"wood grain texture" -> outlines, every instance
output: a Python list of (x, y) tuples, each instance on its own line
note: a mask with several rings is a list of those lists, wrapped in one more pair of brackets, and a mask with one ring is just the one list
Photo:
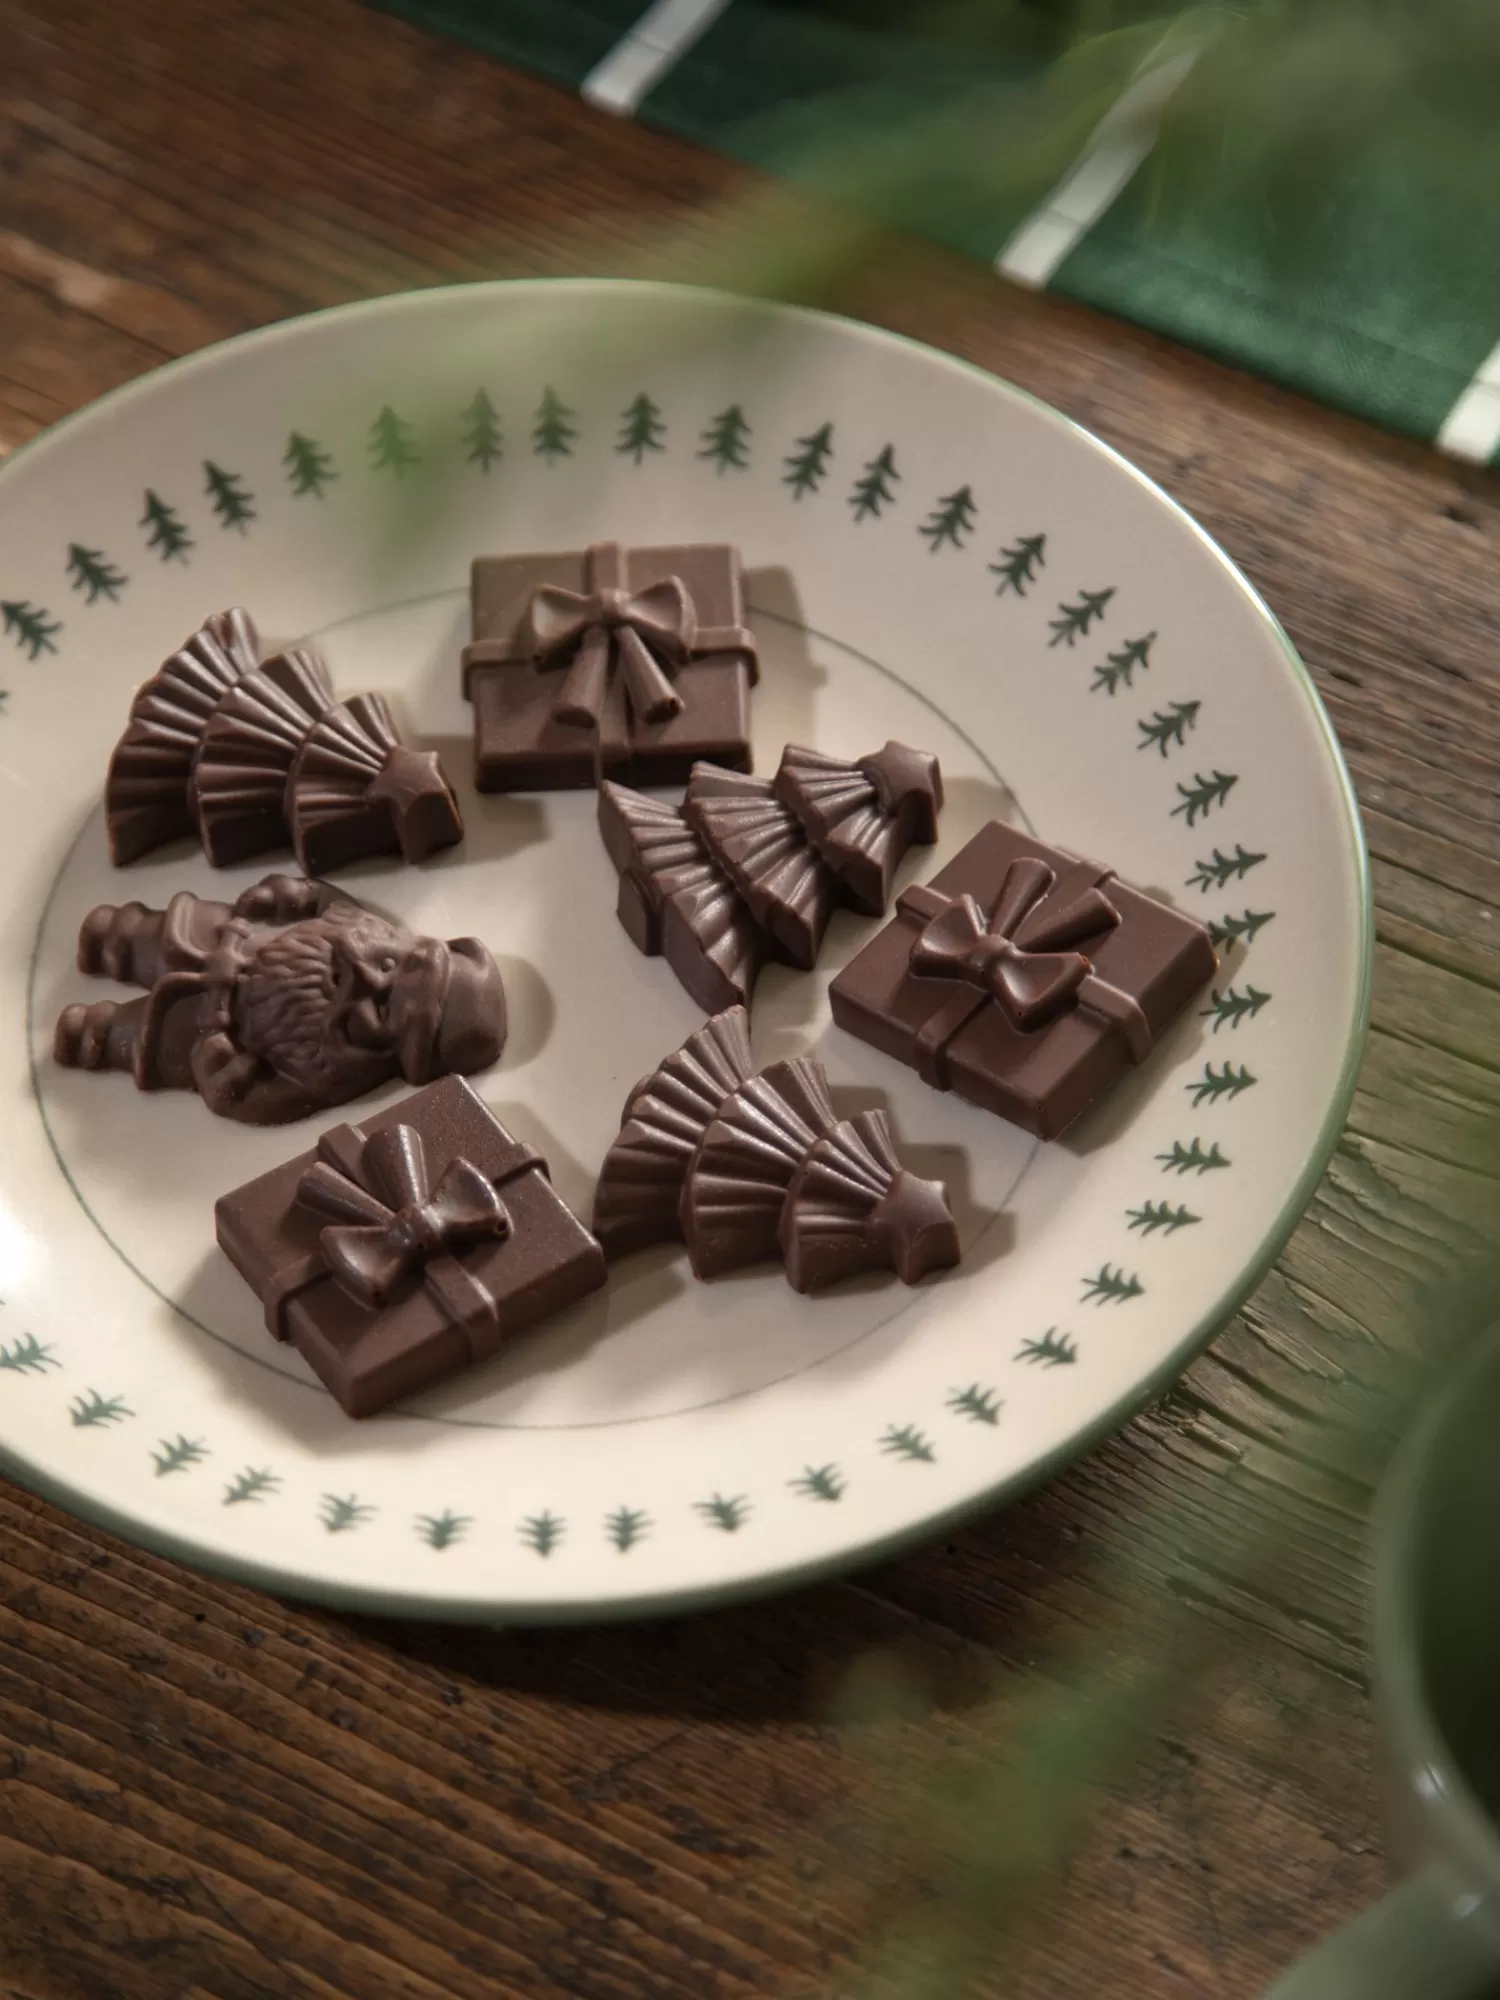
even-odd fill
[[(1153, 1585), (1229, 1662), (1197, 1679), (1107, 1798), (1002, 1986), (1009, 2000), (1253, 1995), (1278, 1965), (1376, 1893), (1382, 1881), (1365, 1688), (1363, 1518), (1391, 1392), (1380, 1352), (1437, 1335), (1421, 1321), (1423, 1291), (1493, 1204), (1500, 1075), (1500, 725), (1494, 481), (1067, 304), (1008, 292), (977, 267), (892, 239), (837, 302), (1006, 374), (1089, 425), (1166, 485), (1245, 566), (1308, 658), (1346, 747), (1367, 815), (1379, 915), (1375, 1033), (1347, 1136), (1274, 1276), (1174, 1393), (1086, 1463), (1022, 1505), (901, 1563), (770, 1606), (605, 1633), (489, 1633), (381, 1624), (289, 1606), (144, 1556), (0, 1485), (0, 1992), (14, 2000), (362, 2000), (484, 1995), (613, 2000), (826, 1993), (868, 1929), (853, 1862), (882, 1838), (854, 1734), (823, 1719), (848, 1662), (877, 1645), (917, 1657), (933, 1689), (911, 1735), (937, 1747), (1000, 1738), (1023, 1690), (1046, 1684), (1070, 1650), (1112, 1632), (1124, 1586), (1108, 1548), (1119, 1522), (1173, 1503), (1199, 1534)], [(674, 275), (713, 269), (714, 209), (754, 185), (749, 174), (342, 0), (14, 0), (0, 22), (0, 446), (8, 451), (72, 408), (168, 357), (284, 314), (409, 286), (488, 276), (651, 266), (650, 244), (671, 224)], [(1215, 1538), (1280, 1509), (1276, 1575), (1257, 1583), (1214, 1563)]]

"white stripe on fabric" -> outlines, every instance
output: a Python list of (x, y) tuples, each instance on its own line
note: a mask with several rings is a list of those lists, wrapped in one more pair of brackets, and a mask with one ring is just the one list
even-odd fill
[(1163, 111), (1202, 51), (1190, 47), (1146, 70), (1119, 97), (1094, 130), (1077, 161), (1039, 207), (1018, 228), (995, 259), (995, 268), (1003, 275), (1028, 286), (1044, 288), (1069, 253), (1117, 199), (1155, 144)]
[(656, 0), (608, 54), (602, 58), (580, 85), (580, 95), (596, 107), (624, 116), (632, 115), (645, 97), (729, 6), (731, 0)]
[(1436, 442), (1439, 448), (1453, 455), (1487, 465), (1500, 448), (1500, 345), (1497, 345), (1449, 412), (1438, 432)]

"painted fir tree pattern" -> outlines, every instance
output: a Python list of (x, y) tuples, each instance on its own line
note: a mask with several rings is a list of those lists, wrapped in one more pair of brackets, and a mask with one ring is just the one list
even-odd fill
[(1228, 1168), (1232, 1163), (1222, 1152), (1217, 1140), (1207, 1150), (1195, 1135), (1190, 1144), (1185, 1146), (1182, 1141), (1174, 1141), (1171, 1149), (1155, 1156), (1162, 1165), (1163, 1171), (1183, 1176), (1191, 1172), (1200, 1176), (1211, 1170)]
[(319, 1508), (319, 1518), (326, 1532), (333, 1534), (352, 1532), (374, 1517), (378, 1510), (373, 1505), (361, 1501), (357, 1495), (338, 1496), (330, 1493), (322, 1496)]
[(695, 1511), (708, 1524), (726, 1533), (737, 1532), (748, 1519), (751, 1509), (748, 1497), (743, 1495), (727, 1496), (715, 1493), (707, 1500), (695, 1503)]
[(1193, 874), (1186, 878), (1186, 886), (1197, 887), (1204, 895), (1212, 888), (1222, 889), (1233, 879), (1242, 879), (1248, 871), (1266, 860), (1268, 854), (1247, 852), (1243, 846), (1237, 843), (1233, 856), (1226, 856), (1215, 846), (1210, 859), (1196, 861)]
[(1045, 533), (1018, 538), (1015, 543), (1001, 550), (997, 559), (988, 566), (991, 573), (1000, 577), (995, 594), (1004, 595), (1009, 590), (1019, 597), (1024, 597), (1028, 586), (1035, 580), (1036, 571), (1045, 565)]
[(1065, 1333), (1060, 1334), (1054, 1325), (1039, 1337), (1024, 1339), (1015, 1357), (1017, 1361), (1048, 1368), (1076, 1363), (1077, 1358), (1076, 1341), (1072, 1335)]
[(1230, 792), (1239, 780), (1237, 774), (1227, 774), (1215, 768), (1207, 779), (1201, 772), (1195, 772), (1192, 785), (1177, 784), (1180, 803), (1171, 809), (1172, 816), (1183, 816), (1189, 828), (1199, 819), (1224, 806)]
[(400, 416), (391, 405), (384, 405), (371, 426), (366, 445), (371, 465), (375, 470), (388, 470), (399, 479), (411, 468), (421, 463), (414, 427)]
[(247, 1467), (225, 1486), (222, 1505), (229, 1506), (260, 1502), (264, 1497), (276, 1494), (281, 1484), (281, 1475), (266, 1467)]
[(541, 1557), (548, 1557), (561, 1541), (565, 1527), (564, 1520), (549, 1511), (545, 1511), (524, 1520), (519, 1531), (521, 1540)]
[(666, 424), (659, 405), (644, 390), (637, 395), (622, 414), (620, 431), (615, 446), (616, 454), (630, 457), (637, 466), (641, 465), (648, 452), (660, 453), (666, 449)]
[(93, 1388), (70, 1403), (71, 1424), (78, 1429), (112, 1425), (135, 1415), (121, 1395), (106, 1397)]
[(287, 447), (282, 460), (294, 497), (310, 496), (322, 499), (325, 486), (339, 477), (331, 455), (316, 441), (294, 430), (290, 433)]
[(1147, 1200), (1138, 1208), (1127, 1211), (1127, 1227), (1146, 1237), (1160, 1229), (1170, 1235), (1179, 1229), (1199, 1222), (1202, 1218), (1181, 1204)]
[(497, 409), (486, 390), (481, 386), (463, 413), (463, 444), (467, 463), (477, 465), (483, 473), (488, 473), (492, 464), (503, 456), (503, 436)]
[(716, 415), (701, 434), (697, 456), (713, 463), (717, 473), (722, 475), (727, 469), (746, 470), (750, 464), (749, 447), (751, 427), (740, 405), (735, 402)]
[(0, 601), (0, 617), (6, 631), (34, 662), (44, 653), (57, 653), (56, 639), (62, 629), (61, 623), (28, 600)]
[(1128, 641), (1115, 652), (1108, 655), (1105, 664), (1095, 667), (1090, 692), (1102, 689), (1112, 697), (1121, 685), (1127, 688), (1133, 687), (1133, 676), (1136, 669), (1150, 670), (1150, 649), (1158, 635), (1154, 630), (1140, 638)]
[(1165, 709), (1155, 711), (1149, 719), (1141, 719), (1136, 723), (1142, 737), (1137, 748), (1146, 749), (1155, 747), (1164, 758), (1170, 747), (1185, 747), (1185, 733), (1195, 726), (1201, 703), (1197, 700), (1170, 702)]
[(832, 1503), (839, 1501), (846, 1491), (846, 1482), (839, 1467), (830, 1463), (819, 1466), (808, 1466), (789, 1483), (793, 1491), (806, 1498)]
[(180, 560), (185, 562), (195, 543), (179, 513), (153, 489), (147, 489), (144, 498), (144, 510), (138, 525), (146, 531), (147, 547), (157, 553), (162, 561)]
[(986, 1388), (976, 1382), (961, 1390), (955, 1390), (949, 1395), (947, 1408), (973, 1421), (994, 1427), (998, 1425), (1002, 1401), (995, 1390)]
[(179, 1432), (176, 1439), (159, 1439), (159, 1448), (151, 1454), (157, 1478), (185, 1470), (199, 1463), (209, 1455), (205, 1442), (200, 1439), (191, 1439)]
[(977, 520), (977, 505), (970, 486), (965, 484), (949, 494), (940, 496), (926, 520), (920, 524), (918, 532), (927, 540), (930, 552), (934, 553), (945, 544), (961, 549)]
[(551, 463), (564, 456), (571, 456), (579, 434), (573, 422), (574, 411), (565, 404), (551, 385), (546, 385), (535, 415), (532, 433), (532, 455), (542, 457)]
[(882, 1452), (906, 1461), (932, 1463), (936, 1461), (936, 1452), (931, 1442), (919, 1428), (909, 1423), (898, 1426), (890, 1425), (878, 1441)]
[(1107, 1302), (1120, 1303), (1143, 1295), (1144, 1287), (1135, 1273), (1127, 1276), (1121, 1267), (1103, 1264), (1097, 1274), (1083, 1280), (1082, 1302), (1091, 1302), (1097, 1305)]
[(418, 1516), (416, 1523), (416, 1532), (429, 1547), (440, 1552), (459, 1542), (472, 1524), (472, 1517), (463, 1516), (446, 1509), (440, 1514)]
[(621, 1553), (627, 1552), (646, 1535), (651, 1525), (650, 1518), (645, 1511), (621, 1505), (605, 1519), (605, 1532), (614, 1547)]
[(1200, 1017), (1211, 1019), (1213, 1033), (1226, 1026), (1236, 1030), (1244, 1019), (1252, 1019), (1270, 1000), (1272, 995), (1247, 984), (1242, 992), (1231, 985), (1221, 993), (1218, 988), (1212, 989), (1208, 1006), (1200, 1010)]
[(796, 440), (795, 449), (783, 461), (782, 483), (790, 488), (794, 499), (799, 501), (809, 492), (816, 493), (823, 482), (832, 453), (833, 424), (826, 420), (817, 430)]
[(865, 463), (861, 475), (854, 483), (849, 496), (849, 504), (857, 522), (870, 517), (879, 517), (884, 507), (896, 499), (893, 482), (899, 482), (902, 476), (896, 464), (894, 444), (887, 443), (875, 457)]
[(73, 590), (84, 593), (86, 602), (92, 606), (102, 595), (113, 603), (128, 581), (128, 577), (101, 550), (88, 548), (76, 542), (69, 545), (66, 567)]
[(1207, 1102), (1212, 1103), (1226, 1097), (1232, 1099), (1253, 1086), (1259, 1080), (1242, 1064), (1238, 1068), (1226, 1060), (1220, 1071), (1215, 1071), (1212, 1064), (1206, 1064), (1203, 1077), (1187, 1084), (1185, 1088), (1192, 1096), (1195, 1108)]
[(61, 1366), (49, 1345), (38, 1342), (34, 1334), (27, 1333), (9, 1344), (0, 1346), (0, 1370), (22, 1374), (42, 1374), (49, 1368), (57, 1368)]
[(1213, 943), (1221, 949), (1238, 944), (1248, 946), (1260, 929), (1273, 920), (1275, 912), (1256, 912), (1247, 907), (1239, 917), (1229, 912), (1217, 922), (1211, 921), (1207, 927)]
[(246, 533), (250, 522), (256, 518), (254, 499), (241, 475), (225, 470), (212, 461), (205, 460), (203, 466), (206, 493), (216, 518), (224, 529)]
[(1065, 643), (1071, 650), (1079, 637), (1087, 635), (1091, 628), (1104, 614), (1115, 593), (1115, 586), (1098, 591), (1080, 591), (1077, 604), (1059, 603), (1057, 617), (1048, 621), (1053, 637), (1048, 641), (1049, 649)]

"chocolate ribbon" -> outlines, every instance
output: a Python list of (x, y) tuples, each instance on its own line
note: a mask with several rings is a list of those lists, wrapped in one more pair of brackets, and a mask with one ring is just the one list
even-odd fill
[(630, 710), (637, 720), (658, 724), (680, 713), (683, 705), (666, 672), (686, 664), (698, 633), (694, 604), (680, 579), (668, 576), (633, 592), (614, 586), (598, 586), (585, 595), (549, 584), (538, 587), (530, 598), (520, 628), (521, 644), (544, 666), (567, 666), (567, 675), (551, 712), (560, 722), (597, 728), (612, 666), (620, 673)]
[(498, 1306), (488, 1289), (457, 1259), (457, 1252), (510, 1235), (512, 1219), (489, 1178), (469, 1160), (454, 1157), (433, 1184), (420, 1132), (400, 1123), (373, 1133), (360, 1146), (350, 1127), (336, 1128), (319, 1142), (319, 1159), (301, 1175), (296, 1196), (301, 1204), (333, 1220), (320, 1231), (319, 1248), (328, 1272), (365, 1307), (380, 1310), (403, 1280), (420, 1275), (455, 1324), (492, 1333), (498, 1326)]
[(947, 1088), (946, 1047), (984, 1005), (998, 1004), (1011, 1024), (1022, 1033), (1042, 1028), (1076, 1005), (1089, 1007), (1122, 1027), (1132, 1062), (1143, 1060), (1153, 1040), (1143, 1009), (1131, 995), (1095, 973), (1090, 956), (1077, 948), (1116, 929), (1120, 915), (1098, 884), (1106, 871), (1080, 863), (1091, 879), (1067, 893), (1058, 893), (1057, 871), (1038, 857), (1020, 857), (1010, 863), (989, 917), (970, 894), (948, 897), (926, 886), (906, 890), (898, 900), (898, 910), (921, 920), (922, 926), (910, 949), (910, 969), (916, 977), (953, 981), (962, 989), (921, 1027), (917, 1037), (917, 1066), (926, 1081)]

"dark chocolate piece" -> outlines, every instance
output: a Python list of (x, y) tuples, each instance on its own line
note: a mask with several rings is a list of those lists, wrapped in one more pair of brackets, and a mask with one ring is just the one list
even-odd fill
[(147, 988), (145, 998), (70, 1005), (58, 1017), (53, 1054), (63, 1066), (128, 1071), (139, 1089), (196, 1089), (214, 1113), (252, 1124), (277, 1124), (347, 1101), (400, 1075), (413, 1084), (480, 1069), (497, 1060), (507, 1032), (505, 998), (497, 966), (478, 939), (439, 940), (415, 935), (324, 883), (271, 874), (231, 905), (180, 892), (162, 913), (136, 903), (96, 908), (82, 923), (78, 951), (79, 970)]
[(934, 843), (943, 799), (941, 775), (936, 756), (889, 740), (882, 750), (850, 763), (798, 746), (787, 745), (773, 784), (777, 798), (792, 811), (824, 862), (832, 869), (856, 908), (872, 916), (886, 913), (895, 869), (910, 845)]
[(104, 795), (106, 825), (113, 863), (125, 866), (164, 842), (197, 831), (188, 785), (207, 721), (223, 696), (242, 676), (254, 672), (260, 662), (260, 643), (254, 624), (244, 610), (232, 609), (212, 615), (135, 695), (125, 731), (111, 759)]
[(302, 648), (277, 654), (226, 691), (205, 724), (191, 779), (190, 794), (205, 857), (216, 866), (234, 865), (292, 840), (287, 818), (287, 783), (299, 749), (316, 720), (337, 701), (325, 661), (314, 649)]
[(779, 1254), (778, 1227), (788, 1191), (800, 1165), (817, 1138), (837, 1122), (821, 1064), (808, 1056), (772, 1065), (746, 1081), (728, 1097), (704, 1133), (688, 1167), (681, 1199), (681, 1225), (694, 1275), (706, 1279)]
[(750, 767), (748, 693), (757, 676), (755, 641), (745, 625), (741, 568), (737, 551), (722, 543), (634, 549), (600, 542), (580, 552), (476, 559), (472, 574), (472, 642), (463, 653), (464, 691), (475, 710), (476, 784), (481, 791), (591, 787), (607, 776), (649, 786), (684, 782), (694, 761), (708, 756), (738, 769)]
[(620, 874), (617, 910), (622, 925), (643, 954), (662, 955), (692, 998), (709, 1013), (747, 1004), (770, 942), (694, 830), (678, 809), (606, 780), (599, 787), (598, 822), (606, 849)]
[(681, 1237), (680, 1202), (687, 1169), (700, 1140), (727, 1097), (753, 1073), (748, 1016), (743, 1006), (734, 1006), (707, 1022), (633, 1091), (626, 1104), (619, 1133), (605, 1157), (596, 1189), (592, 1228), (609, 1256)]
[(605, 1283), (603, 1251), (550, 1185), (545, 1161), (508, 1133), (462, 1080), (447, 1077), (357, 1127), (343, 1124), (324, 1134), (316, 1148), (219, 1199), (214, 1213), (219, 1244), (264, 1302), (270, 1332), (296, 1345), (350, 1417), (363, 1417), (497, 1353), (512, 1337)]
[(1058, 1136), (1148, 1050), (1216, 970), (1216, 955), (1204, 926), (1120, 882), (1112, 871), (1041, 843), (999, 822), (990, 822), (927, 885), (908, 889), (898, 898), (895, 918), (834, 978), (830, 996), (835, 1023), (913, 1067), (936, 1088), (949, 1089), (1049, 1140)]
[(839, 894), (837, 880), (810, 843), (797, 817), (777, 799), (770, 781), (701, 762), (694, 765), (683, 811), (687, 820), (738, 891), (752, 915), (777, 943), (778, 955), (797, 968), (811, 969)]
[(806, 1153), (789, 1187), (779, 1223), (779, 1241), (789, 1281), (799, 1293), (863, 1272), (890, 1269), (907, 1285), (960, 1261), (960, 1244), (943, 1184), (919, 1178), (900, 1167), (884, 1112), (865, 1111), (823, 1133)]
[(358, 694), (321, 714), (301, 743), (289, 775), (287, 795), (292, 840), (302, 871), (315, 876), (372, 856), (398, 854), (410, 865), (463, 838), (463, 823), (456, 798), (435, 752), (414, 750), (401, 742), (388, 706), (378, 694)]

